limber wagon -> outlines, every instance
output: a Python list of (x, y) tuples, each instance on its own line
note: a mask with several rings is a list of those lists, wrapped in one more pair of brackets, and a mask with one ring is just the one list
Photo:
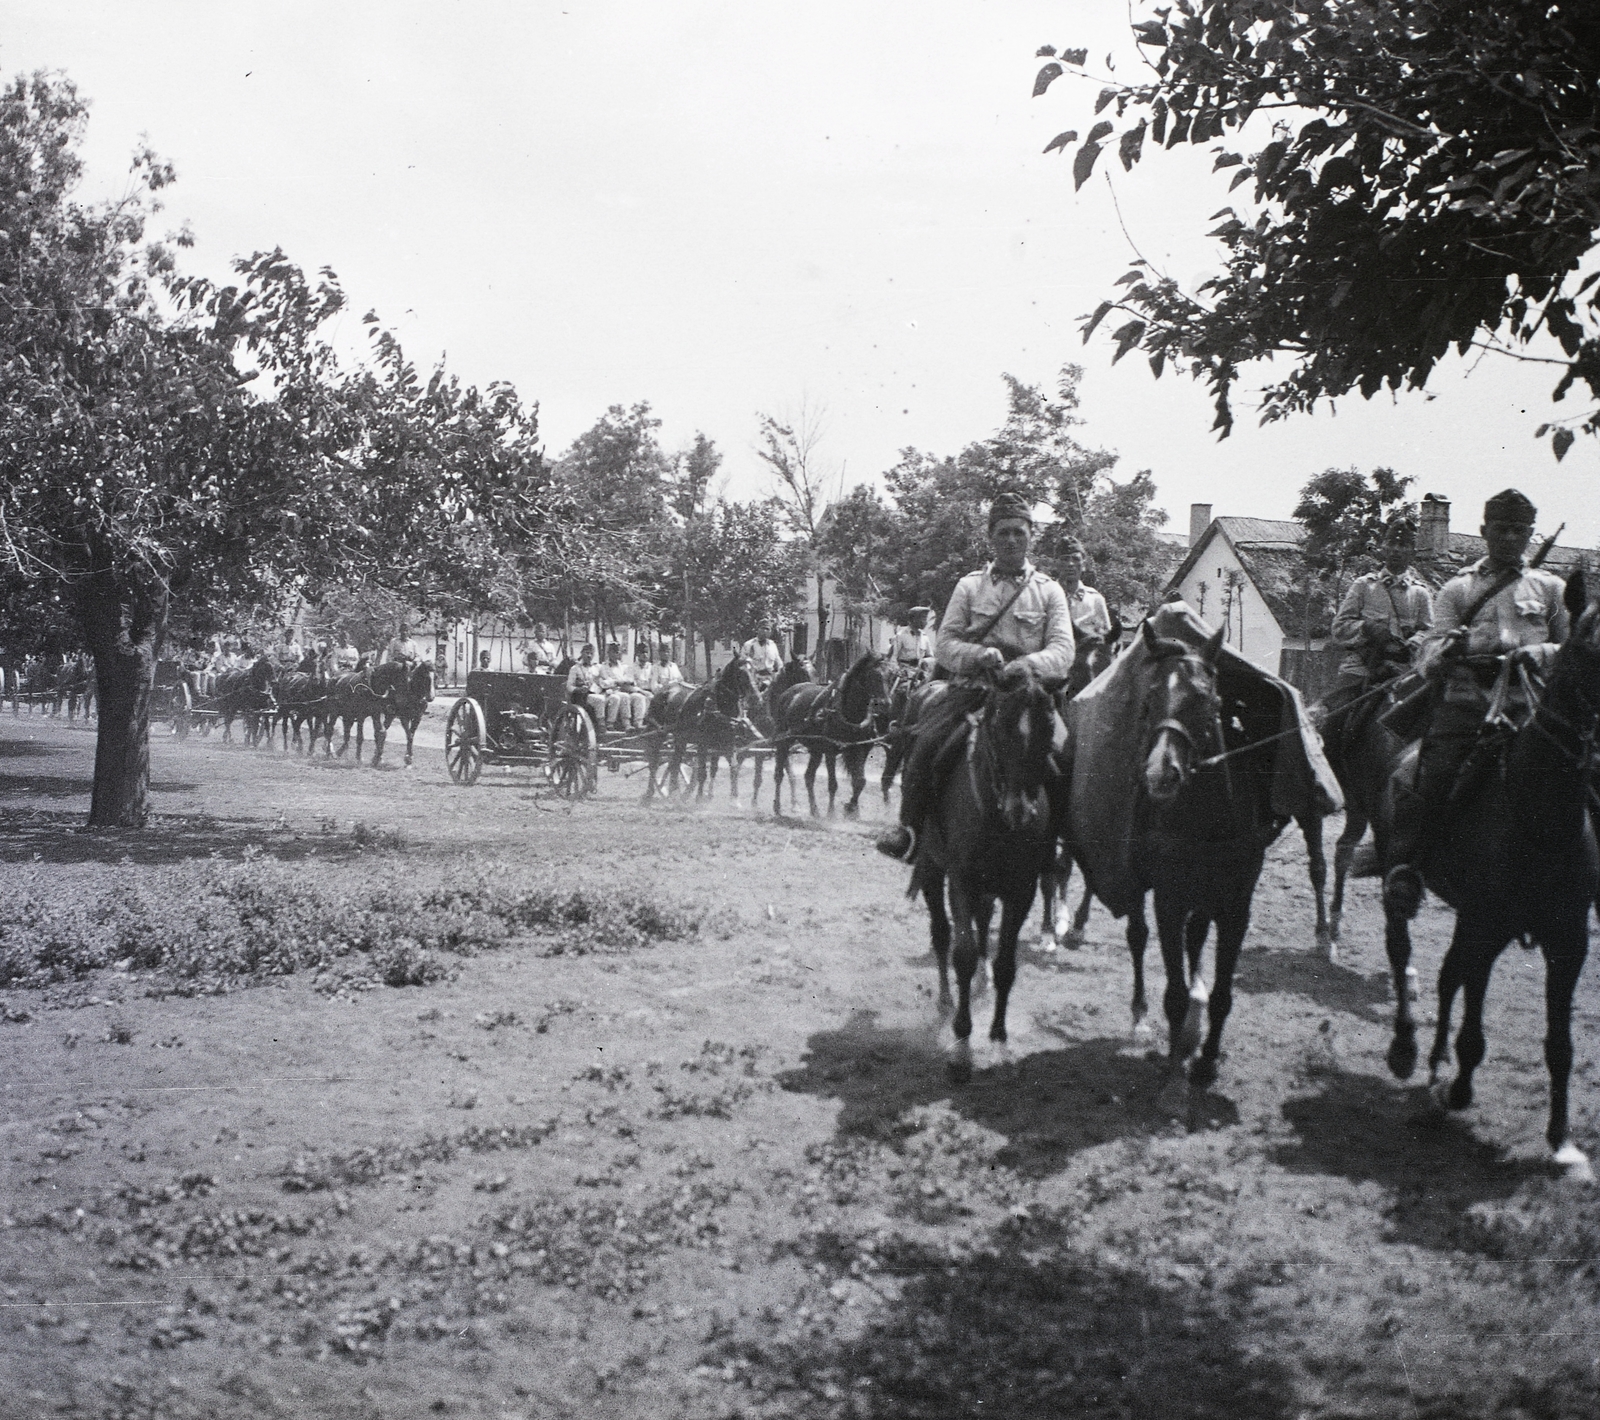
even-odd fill
[(542, 770), (550, 786), (562, 797), (579, 800), (593, 794), (597, 786), (601, 735), (587, 707), (570, 699), (564, 676), (474, 670), (469, 673), (463, 695), (450, 707), (445, 728), (446, 767), (452, 781), (466, 786), (476, 783), (484, 765), (519, 765)]

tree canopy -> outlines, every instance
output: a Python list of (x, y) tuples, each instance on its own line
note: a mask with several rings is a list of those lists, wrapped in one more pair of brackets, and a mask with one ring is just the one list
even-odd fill
[[(1600, 429), (1600, 273), (1581, 275), (1600, 217), (1600, 9), (1566, 0), (1175, 0), (1132, 26), (1150, 76), (1135, 83), (1101, 81), (1092, 125), (1060, 134), (1045, 150), (1072, 150), (1074, 178), (1080, 188), (1108, 147), (1130, 171), (1151, 146), (1216, 144), (1214, 170), (1228, 173), (1229, 191), (1251, 183), (1257, 213), (1225, 208), (1212, 218), (1226, 257), (1223, 272), (1190, 293), (1140, 258), (1084, 324), (1085, 339), (1115, 311), (1114, 360), (1139, 348), (1158, 377), (1169, 364), (1209, 383), (1215, 397), (1215, 428), (1227, 435), (1240, 367), (1275, 355), (1289, 357), (1290, 371), (1263, 391), (1262, 421), (1279, 419), (1348, 393), (1421, 388), (1450, 351), (1493, 350), (1558, 366), (1557, 401), (1580, 381), (1588, 394), (1584, 411), (1540, 426), (1559, 459), (1581, 430)], [(1047, 48), (1033, 91), (1041, 95), (1066, 71), (1085, 77), (1086, 51)], [(1236, 145), (1258, 131), (1267, 140), (1250, 152)]]
[(548, 478), (537, 448), (536, 418), (503, 383), (478, 392), (437, 369), (425, 380), (370, 314), (371, 363), (343, 368), (325, 331), (346, 300), (331, 270), (310, 279), (279, 250), (238, 260), (232, 285), (180, 273), (177, 242), (146, 241), (144, 228), (173, 172), (147, 151), (134, 156), (132, 194), (111, 204), (77, 202), (87, 109), (68, 79), (39, 73), (0, 90), (0, 546), (10, 577), (57, 590), (72, 605), (96, 662), (101, 712), (91, 824), (139, 824), (148, 814), (148, 687), (174, 603), (268, 602), (357, 579), (397, 589), (417, 604), (480, 603), (509, 577), (508, 556), (547, 541), (552, 522)]

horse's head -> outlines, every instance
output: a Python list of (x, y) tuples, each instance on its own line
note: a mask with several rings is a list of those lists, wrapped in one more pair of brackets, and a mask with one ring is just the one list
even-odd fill
[(427, 705), (434, 697), (434, 665), (427, 661), (421, 661), (412, 669), (409, 679), (409, 693), (412, 699), (422, 705)]
[(838, 704), (841, 717), (848, 723), (864, 726), (890, 715), (894, 689), (894, 679), (890, 670), (887, 656), (868, 651), (858, 658), (845, 674), (839, 686)]
[(1222, 749), (1216, 665), (1224, 633), (1218, 630), (1198, 651), (1183, 642), (1157, 636), (1147, 621), (1142, 628), (1143, 643), (1151, 658), (1143, 707), (1143, 723), (1150, 727), (1144, 773), (1146, 794), (1157, 804), (1169, 804), (1179, 795), (1199, 760)]
[(277, 668), (267, 656), (260, 656), (251, 665), (248, 672), (248, 684), (264, 708), (275, 708), (276, 702)]
[(1008, 676), (988, 695), (981, 725), (988, 742), (1000, 815), (1006, 829), (1017, 832), (1048, 819), (1048, 806), (1044, 790), (1053, 738), (1054, 700), (1030, 669), (1024, 666), (1019, 677)]
[(761, 696), (749, 663), (737, 653), (719, 674), (715, 683), (714, 698), (716, 710), (731, 720), (746, 718)]

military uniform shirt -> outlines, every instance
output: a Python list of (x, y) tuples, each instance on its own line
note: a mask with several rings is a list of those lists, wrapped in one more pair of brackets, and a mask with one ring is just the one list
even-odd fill
[[(1500, 655), (1525, 647), (1538, 647), (1542, 651), (1538, 659), (1548, 665), (1569, 629), (1569, 619), (1563, 600), (1564, 582), (1549, 572), (1524, 566), (1519, 577), (1501, 590), (1478, 611), (1469, 629), (1464, 649), (1469, 656)], [(1485, 558), (1469, 567), (1442, 588), (1436, 601), (1434, 633), (1424, 648), (1423, 667), (1431, 670), (1442, 664), (1447, 634), (1461, 627), (1468, 607), (1503, 574)], [(1447, 667), (1444, 699), (1455, 702), (1486, 702), (1488, 693), (1468, 667)]]
[(1067, 599), (1076, 639), (1103, 639), (1110, 633), (1112, 624), (1107, 604), (1102, 594), (1094, 588), (1080, 584), (1075, 590), (1063, 589)]
[[(1066, 680), (1075, 661), (1075, 639), (1066, 594), (1058, 582), (1035, 569), (1030, 561), (1016, 577), (997, 573), (992, 565), (967, 575), (957, 584), (940, 624), (937, 642), (937, 659), (947, 670), (958, 676), (975, 675), (984, 647), (994, 646), (1021, 655), (1041, 678)], [(1004, 614), (979, 642), (970, 638), (1009, 601)], [(1019, 582), (1023, 582), (1021, 593), (1011, 600)]]
[(927, 629), (917, 630), (903, 626), (895, 634), (891, 650), (893, 662), (897, 665), (916, 666), (934, 654), (933, 641)]
[(1332, 638), (1350, 651), (1339, 666), (1339, 675), (1364, 676), (1367, 668), (1359, 652), (1374, 641), (1373, 629), (1385, 628), (1401, 640), (1416, 643), (1432, 628), (1434, 619), (1433, 599), (1426, 586), (1409, 571), (1396, 575), (1382, 569), (1356, 578), (1343, 599), (1332, 624)]

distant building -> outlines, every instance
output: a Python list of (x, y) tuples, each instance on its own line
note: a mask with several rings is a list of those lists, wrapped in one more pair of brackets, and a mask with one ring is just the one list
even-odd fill
[[(1305, 528), (1299, 522), (1234, 516), (1213, 517), (1211, 504), (1192, 504), (1188, 553), (1169, 581), (1165, 599), (1181, 598), (1214, 628), (1224, 627), (1226, 644), (1253, 663), (1297, 685), (1309, 701), (1317, 698), (1331, 681), (1341, 650), (1329, 643), (1333, 614), (1359, 567), (1338, 587), (1316, 576), (1304, 557)], [(1450, 531), (1450, 501), (1429, 493), (1419, 504), (1417, 572), (1435, 588), (1487, 553), (1482, 537)], [(1594, 566), (1597, 554), (1557, 545), (1543, 565), (1564, 578), (1579, 566)]]

